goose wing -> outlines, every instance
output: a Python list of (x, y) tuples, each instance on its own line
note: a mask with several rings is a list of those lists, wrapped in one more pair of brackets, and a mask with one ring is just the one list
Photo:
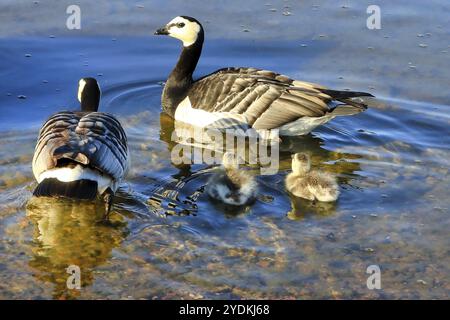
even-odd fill
[(127, 138), (123, 129), (118, 120), (114, 117), (106, 113), (96, 112), (87, 113), (73, 112), (60, 112), (50, 117), (45, 123), (40, 131), (33, 159), (33, 172), (36, 178), (43, 172), (56, 167), (59, 159), (68, 159), (94, 168), (118, 180), (122, 178), (128, 169), (128, 159)]
[[(244, 115), (252, 127), (256, 129), (273, 129), (296, 120), (302, 117), (321, 117), (336, 111), (336, 115), (343, 115), (359, 113), (367, 108), (364, 104), (349, 100), (351, 97), (370, 96), (370, 94), (361, 92), (340, 91), (330, 90), (322, 86), (312, 83), (294, 80), (286, 76), (269, 71), (252, 68), (226, 68), (217, 71), (194, 82), (190, 89), (188, 94), (192, 107), (211, 112), (230, 112)], [(333, 101), (340, 102), (340, 108), (329, 108)]]

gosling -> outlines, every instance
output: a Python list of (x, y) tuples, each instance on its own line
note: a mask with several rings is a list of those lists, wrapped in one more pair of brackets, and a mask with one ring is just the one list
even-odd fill
[(286, 189), (292, 194), (297, 197), (299, 197), (313, 201), (316, 200), (323, 202), (329, 202), (336, 201), (340, 193), (336, 179), (332, 174), (316, 171), (318, 170), (311, 170), (311, 166), (310, 157), (303, 153), (298, 153), (293, 156), (292, 165), (292, 172), (287, 176), (285, 181)]
[(257, 184), (253, 176), (249, 175), (247, 172), (239, 170), (239, 163), (232, 153), (225, 152), (222, 161), (222, 165), (218, 171), (209, 179), (205, 189), (208, 195), (212, 198), (222, 202), (225, 204), (235, 206), (242, 206), (251, 204), (256, 198), (257, 188)]

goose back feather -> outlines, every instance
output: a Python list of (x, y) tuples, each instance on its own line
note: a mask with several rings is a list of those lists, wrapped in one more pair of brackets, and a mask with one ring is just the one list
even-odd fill
[(129, 166), (128, 157), (127, 139), (125, 133), (118, 120), (113, 116), (109, 114), (98, 112), (76, 112), (64, 111), (52, 115), (45, 123), (40, 131), (32, 163), (34, 175), (38, 181), (41, 174), (46, 171), (55, 168), (63, 162), (69, 160), (95, 169), (104, 174), (107, 174), (115, 180), (120, 180), (125, 174)]

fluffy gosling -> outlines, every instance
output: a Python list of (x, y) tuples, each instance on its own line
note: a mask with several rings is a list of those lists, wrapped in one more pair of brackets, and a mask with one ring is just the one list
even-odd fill
[(232, 153), (225, 152), (222, 161), (222, 165), (218, 171), (210, 178), (207, 184), (206, 189), (207, 194), (212, 198), (220, 201), (226, 204), (236, 206), (241, 206), (250, 204), (255, 200), (257, 191), (257, 184), (253, 176), (249, 175), (247, 172), (239, 170), (239, 163)]
[(316, 170), (311, 170), (311, 166), (310, 157), (303, 153), (298, 153), (293, 156), (292, 165), (292, 172), (286, 177), (285, 184), (288, 191), (295, 196), (307, 199), (312, 201), (316, 200), (324, 202), (329, 202), (336, 201), (340, 193), (336, 179), (333, 175), (325, 172), (320, 172)]

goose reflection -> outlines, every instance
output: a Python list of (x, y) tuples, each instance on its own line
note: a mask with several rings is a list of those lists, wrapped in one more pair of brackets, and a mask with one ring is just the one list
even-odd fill
[(275, 173), (278, 168), (278, 136), (271, 136), (268, 130), (261, 132), (253, 130), (249, 130), (245, 131), (239, 128), (235, 128), (236, 131), (229, 131), (225, 132), (214, 127), (208, 128), (199, 128), (179, 121), (175, 121), (164, 113), (161, 113), (160, 118), (161, 129), (160, 130), (160, 139), (167, 144), (168, 150), (171, 154), (172, 165), (185, 173), (189, 173), (191, 169), (192, 164), (203, 164), (210, 165), (220, 164), (224, 153), (227, 151), (244, 159), (247, 164), (259, 167), (262, 171), (272, 169), (268, 166), (275, 164)]
[[(311, 154), (315, 160), (319, 160), (323, 162), (342, 160), (352, 160), (361, 158), (361, 156), (349, 153), (341, 153), (328, 150), (323, 147), (325, 140), (311, 134), (303, 136), (291, 137), (281, 137), (279, 147), (279, 159), (280, 163), (279, 172), (291, 169), (291, 155), (296, 153), (303, 152)], [(174, 120), (162, 112), (160, 115), (160, 140), (166, 143), (169, 153), (179, 144), (176, 137), (183, 136), (183, 141), (194, 141), (189, 145), (194, 149), (198, 149), (199, 153), (217, 146), (218, 145), (205, 143), (203, 145), (194, 140), (197, 138), (194, 136), (195, 130), (199, 129)], [(347, 162), (345, 172), (342, 171), (343, 167), (336, 168), (343, 173), (349, 175), (353, 175), (355, 171), (360, 169), (359, 163), (354, 162)], [(191, 171), (185, 167), (190, 168), (191, 165), (187, 164), (180, 165), (172, 164), (175, 167), (187, 173)], [(219, 149), (210, 151), (221, 153), (216, 157), (220, 159), (225, 148), (225, 145), (219, 145)], [(229, 151), (236, 151), (236, 145), (234, 149)]]
[(33, 256), (29, 263), (31, 267), (38, 271), (34, 275), (41, 281), (54, 284), (53, 299), (71, 299), (79, 297), (81, 290), (67, 289), (67, 280), (70, 275), (66, 270), (69, 266), (74, 265), (79, 267), (81, 271), (81, 288), (90, 286), (94, 280), (94, 272), (97, 267), (106, 263), (110, 258), (112, 249), (118, 247), (127, 234), (128, 230), (122, 216), (117, 214), (111, 216), (111, 223), (107, 225), (99, 222), (102, 216), (102, 205), (98, 203), (82, 202), (62, 199), (40, 198), (32, 197), (27, 205), (27, 215), (34, 224), (34, 241)]
[(302, 220), (308, 217), (324, 218), (333, 215), (336, 210), (337, 206), (336, 202), (314, 202), (310, 201), (290, 195), (289, 197), (291, 202), (291, 210), (287, 212), (286, 216), (290, 220)]

